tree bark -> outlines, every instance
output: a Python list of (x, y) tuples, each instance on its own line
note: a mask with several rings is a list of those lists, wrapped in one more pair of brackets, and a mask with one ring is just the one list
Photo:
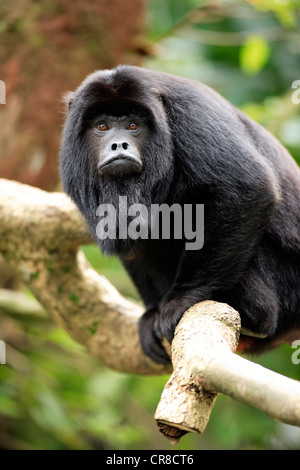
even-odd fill
[(240, 326), (240, 318), (237, 312), (228, 305), (210, 301), (206, 301), (195, 305), (186, 312), (177, 327), (174, 339), (172, 343), (172, 362), (174, 370), (164, 390), (155, 415), (160, 431), (175, 444), (185, 432), (203, 432), (209, 419), (210, 414), (218, 393), (223, 393), (234, 399), (257, 408), (275, 420), (300, 427), (300, 383), (276, 373), (243, 358), (234, 353), (238, 343)]

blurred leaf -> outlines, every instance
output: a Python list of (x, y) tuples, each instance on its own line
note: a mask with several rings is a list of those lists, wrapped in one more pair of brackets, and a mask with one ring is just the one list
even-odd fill
[(102, 371), (98, 374), (94, 374), (94, 376), (88, 381), (87, 388), (88, 393), (93, 396), (98, 398), (102, 403), (112, 402), (113, 401), (115, 402), (119, 400), (123, 394), (123, 391), (126, 387), (129, 380), (128, 375), (117, 372), (112, 370), (107, 369)]
[(31, 414), (40, 426), (44, 427), (50, 430), (59, 430), (63, 428), (70, 428), (70, 424), (68, 420), (59, 397), (55, 395), (51, 390), (45, 390), (37, 394), (37, 402), (36, 406), (31, 408)]
[(266, 64), (270, 56), (270, 51), (269, 46), (265, 39), (258, 35), (252, 35), (247, 38), (245, 43), (240, 50), (240, 64), (242, 69), (245, 73), (254, 75), (258, 73)]
[(276, 0), (278, 1), (270, 0), (249, 0), (249, 2), (259, 9), (263, 11), (273, 11), (276, 15), (280, 22), (286, 27), (295, 27), (297, 22), (296, 9), (300, 7), (300, 3), (299, 0)]
[(1, 388), (0, 389), (1, 398), (0, 401), (0, 414), (11, 417), (18, 418), (19, 418), (21, 414), (18, 405), (14, 399), (8, 397), (3, 394)]

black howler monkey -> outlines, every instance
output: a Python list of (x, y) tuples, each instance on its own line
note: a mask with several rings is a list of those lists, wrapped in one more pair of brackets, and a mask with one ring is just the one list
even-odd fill
[[(169, 360), (161, 344), (162, 337), (172, 340), (175, 328), (183, 313), (192, 305), (202, 300), (211, 299), (227, 303), (239, 311), (244, 329), (256, 335), (240, 341), (245, 350), (260, 350), (300, 336), (300, 169), (284, 147), (262, 127), (250, 119), (209, 87), (197, 82), (163, 73), (130, 66), (120, 66), (115, 69), (100, 71), (90, 74), (69, 98), (69, 111), (64, 130), (60, 155), (60, 170), (64, 188), (78, 206), (102, 251), (119, 257), (133, 280), (146, 306), (146, 311), (139, 323), (141, 341), (144, 352), (159, 363)], [(177, 237), (171, 229), (169, 239), (124, 236), (120, 224), (120, 216), (129, 224), (132, 218), (120, 209), (114, 223), (116, 237), (99, 238), (96, 227), (105, 214), (98, 207), (119, 206), (119, 196), (126, 197), (126, 205), (141, 204), (150, 210), (152, 204), (204, 205), (204, 243), (201, 249), (186, 250), (186, 236)], [(150, 225), (149, 217), (139, 217), (140, 233)]]

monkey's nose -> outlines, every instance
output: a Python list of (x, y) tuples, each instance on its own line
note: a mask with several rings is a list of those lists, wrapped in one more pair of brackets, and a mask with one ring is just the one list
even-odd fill
[(126, 142), (115, 142), (117, 143), (113, 143), (111, 146), (112, 151), (118, 151), (124, 149), (122, 150), (127, 150), (129, 146), (130, 145)]

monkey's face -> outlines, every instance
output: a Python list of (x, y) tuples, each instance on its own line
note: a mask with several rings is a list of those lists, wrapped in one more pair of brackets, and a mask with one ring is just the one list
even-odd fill
[(89, 142), (93, 150), (93, 154), (96, 161), (96, 166), (102, 176), (116, 179), (120, 179), (137, 174), (142, 170), (143, 163), (141, 157), (148, 133), (148, 127), (141, 117), (136, 115), (120, 116), (122, 117), (101, 115), (95, 121), (89, 131)]
[(108, 253), (124, 253), (133, 249), (137, 242), (129, 238), (98, 240), (95, 231), (99, 221), (98, 210), (99, 205), (111, 204), (118, 210), (120, 196), (126, 196), (128, 205), (141, 204), (150, 209), (151, 204), (160, 204), (166, 201), (173, 181), (174, 171), (174, 148), (171, 131), (163, 101), (157, 89), (152, 88), (152, 80), (141, 81), (138, 71), (132, 74), (121, 67), (119, 70), (96, 72), (87, 78), (75, 92), (68, 94), (68, 113), (63, 134), (60, 156), (60, 170), (64, 189), (76, 203), (86, 220), (102, 251)]

